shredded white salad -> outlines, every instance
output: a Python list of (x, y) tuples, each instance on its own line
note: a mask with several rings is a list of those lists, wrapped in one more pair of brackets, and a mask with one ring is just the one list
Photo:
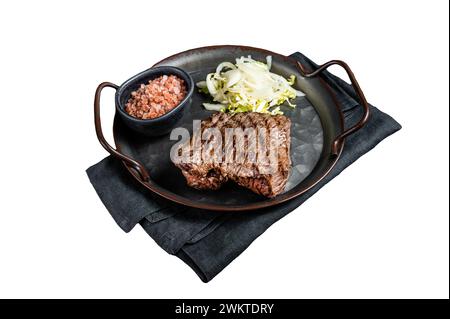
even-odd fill
[(203, 92), (211, 95), (215, 103), (202, 103), (207, 110), (212, 110), (232, 113), (252, 111), (253, 112), (276, 114), (283, 114), (279, 106), (285, 102), (292, 107), (296, 107), (288, 100), (305, 94), (291, 87), (295, 81), (295, 76), (291, 75), (288, 79), (274, 73), (270, 72), (272, 61), (272, 56), (266, 56), (266, 63), (256, 61), (249, 56), (237, 58), (235, 64), (228, 62), (223, 62), (218, 65), (215, 73), (208, 74), (205, 81), (198, 82), (197, 87)]

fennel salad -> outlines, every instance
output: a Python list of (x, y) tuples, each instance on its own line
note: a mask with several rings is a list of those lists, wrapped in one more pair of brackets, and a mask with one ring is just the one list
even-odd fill
[(291, 107), (295, 107), (290, 100), (300, 96), (304, 96), (304, 93), (292, 87), (296, 79), (293, 74), (287, 79), (270, 71), (272, 62), (272, 56), (266, 56), (266, 63), (254, 60), (251, 56), (245, 57), (236, 58), (236, 63), (227, 62), (223, 62), (218, 65), (215, 72), (208, 74), (205, 81), (198, 82), (197, 85), (201, 92), (211, 95), (215, 103), (202, 103), (207, 110), (231, 113), (248, 112), (268, 113), (272, 115), (283, 114), (279, 106), (285, 102)]

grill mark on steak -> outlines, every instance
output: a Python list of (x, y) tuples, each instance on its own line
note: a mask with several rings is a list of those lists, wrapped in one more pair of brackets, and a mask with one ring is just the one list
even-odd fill
[[(278, 132), (278, 138), (276, 147), (277, 161), (277, 166), (274, 172), (270, 174), (265, 173), (267, 167), (270, 163), (261, 162), (258, 154), (258, 161), (254, 162), (248, 161), (249, 152), (245, 152), (245, 157), (243, 163), (226, 162), (224, 157), (220, 162), (176, 163), (176, 167), (180, 168), (189, 186), (199, 189), (205, 189), (218, 190), (226, 181), (231, 180), (242, 186), (247, 188), (258, 194), (268, 197), (273, 197), (281, 193), (284, 189), (288, 178), (291, 165), (290, 154), (290, 129), (291, 123), (289, 119), (282, 115), (271, 115), (252, 112), (234, 114), (220, 113), (216, 113), (209, 118), (201, 122), (201, 132), (208, 128), (215, 128), (219, 129), (222, 136), (222, 146), (225, 155), (227, 151), (233, 151), (233, 157), (237, 155), (236, 144), (227, 145), (233, 149), (225, 150), (225, 130), (228, 128), (241, 128), (243, 131), (246, 128), (255, 128), (262, 127), (266, 129), (265, 143), (269, 146), (270, 136), (269, 132), (276, 128)], [(248, 150), (249, 144), (248, 136), (244, 136), (243, 147)], [(207, 142), (202, 140), (202, 146)], [(192, 144), (192, 139), (188, 142)]]

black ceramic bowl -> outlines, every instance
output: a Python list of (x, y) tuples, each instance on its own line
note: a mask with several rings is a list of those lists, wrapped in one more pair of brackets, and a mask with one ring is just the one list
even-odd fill
[[(117, 111), (125, 125), (137, 132), (149, 136), (158, 136), (163, 135), (171, 131), (182, 117), (185, 111), (191, 102), (191, 98), (194, 88), (194, 82), (191, 76), (186, 72), (180, 68), (168, 66), (160, 66), (151, 68), (136, 75), (124, 82), (117, 90), (115, 96), (115, 103)], [(174, 108), (162, 116), (152, 119), (142, 119), (136, 118), (128, 114), (125, 110), (125, 106), (129, 99), (132, 92), (137, 90), (141, 84), (147, 84), (149, 80), (156, 78), (163, 75), (174, 75), (184, 80), (186, 85), (187, 92), (185, 98)]]

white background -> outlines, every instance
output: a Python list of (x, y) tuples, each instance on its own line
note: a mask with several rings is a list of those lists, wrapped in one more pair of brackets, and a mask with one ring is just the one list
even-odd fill
[[(412, 298), (449, 298), (449, 182), (448, 178), (449, 94), (448, 1), (234, 1), (172, 1), (74, 1), (70, 4), (62, 1), (2, 1), (0, 5), (1, 174), (0, 229), (0, 297), (35, 297), (214, 298), (218, 297), (273, 298)], [(203, 284), (193, 271), (177, 258), (166, 254), (139, 226), (127, 235), (116, 225), (98, 198), (85, 173), (86, 168), (107, 156), (95, 137), (93, 122), (93, 94), (97, 84), (105, 80), (120, 83), (166, 56), (191, 48), (214, 44), (242, 44), (264, 48), (284, 54), (301, 51), (319, 63), (339, 57), (349, 63), (371, 103), (390, 114), (403, 125), (403, 129), (383, 142), (340, 175), (298, 209), (274, 225), (210, 283)], [(110, 141), (113, 112), (112, 90), (103, 96), (104, 127)]]

